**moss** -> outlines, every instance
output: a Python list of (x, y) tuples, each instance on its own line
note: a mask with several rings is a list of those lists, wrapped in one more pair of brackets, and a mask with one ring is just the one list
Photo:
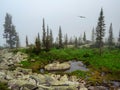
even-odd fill
[(11, 90), (9, 89), (8, 88), (8, 87), (6, 83), (1, 83), (0, 81), (0, 90)]

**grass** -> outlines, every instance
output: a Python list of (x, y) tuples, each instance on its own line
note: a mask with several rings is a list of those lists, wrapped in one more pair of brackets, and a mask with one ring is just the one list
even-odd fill
[(79, 78), (85, 79), (89, 74), (90, 73), (83, 71), (78, 70), (74, 71), (68, 74), (70, 75), (74, 75), (78, 77)]

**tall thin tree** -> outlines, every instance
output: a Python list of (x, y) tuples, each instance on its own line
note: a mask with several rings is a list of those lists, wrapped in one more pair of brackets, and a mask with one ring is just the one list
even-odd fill
[(16, 41), (16, 48), (19, 48), (20, 46), (20, 41), (19, 34), (17, 32)]
[(28, 37), (27, 35), (26, 37), (26, 47), (28, 47), (29, 46)]
[(59, 48), (63, 48), (63, 44), (62, 37), (62, 33), (61, 26), (59, 26), (59, 35), (58, 33), (59, 41)]
[(75, 43), (74, 41), (75, 47), (76, 48), (78, 48), (78, 40), (76, 36), (75, 38)]
[(119, 33), (118, 42), (118, 46), (120, 49), (120, 31), (119, 29)]
[(67, 34), (65, 34), (64, 39), (64, 44), (67, 49), (68, 42), (68, 38)]
[(45, 21), (43, 17), (43, 25), (42, 27), (43, 33), (42, 39), (43, 45), (44, 48), (46, 44), (46, 36), (45, 25)]
[(85, 44), (86, 42), (86, 33), (84, 31), (84, 33), (83, 40)]
[(50, 47), (53, 47), (53, 36), (51, 28), (50, 31)]
[(95, 42), (95, 33), (94, 28), (93, 26), (92, 33), (92, 44), (96, 43)]
[(47, 24), (47, 33), (46, 38), (45, 47), (46, 51), (49, 51), (50, 49), (50, 37), (49, 30), (49, 26)]
[(108, 42), (108, 46), (110, 50), (112, 48), (114, 44), (113, 39), (114, 39), (113, 36), (113, 29), (112, 24), (111, 22), (109, 29), (109, 33)]
[(105, 26), (103, 13), (103, 9), (101, 9), (99, 19), (98, 17), (98, 21), (96, 29), (96, 43), (99, 49), (99, 54), (102, 55), (102, 51), (103, 43), (103, 38), (105, 35)]

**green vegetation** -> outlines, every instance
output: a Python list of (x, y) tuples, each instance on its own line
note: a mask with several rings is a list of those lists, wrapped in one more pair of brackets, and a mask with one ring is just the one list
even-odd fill
[(6, 83), (1, 83), (0, 81), (0, 90), (11, 90), (9, 89), (8, 88)]
[[(99, 53), (98, 49), (91, 49), (85, 48), (79, 49), (71, 48), (67, 48), (65, 49), (52, 49), (48, 52), (43, 51), (41, 52), (37, 55), (34, 53), (34, 50), (30, 52), (30, 50), (28, 49), (24, 50), (24, 49), (20, 51), (22, 51), (28, 53), (29, 55), (28, 61), (20, 62), (24, 65), (23, 66), (27, 67), (33, 63), (37, 62), (44, 65), (48, 63), (50, 63), (54, 61), (58, 61), (63, 62), (71, 60), (79, 60), (84, 62), (89, 68), (93, 68), (97, 70), (105, 71), (106, 69), (111, 72), (116, 72), (120, 71), (120, 51), (115, 49), (111, 51), (112, 50), (105, 49), (101, 57), (99, 54), (97, 53)], [(36, 61), (34, 62), (30, 62), (30, 60), (31, 60), (33, 59)]]
[(71, 72), (70, 75), (75, 75), (79, 78), (81, 78), (85, 79), (89, 74), (90, 73), (83, 71), (78, 70)]
[[(64, 62), (72, 60), (84, 61), (83, 62), (89, 69), (90, 70), (86, 72), (78, 70), (74, 71), (70, 73), (66, 73), (69, 75), (76, 75), (78, 77), (85, 79), (87, 79), (88, 83), (91, 83), (95, 85), (97, 81), (97, 83), (102, 83), (105, 79), (106, 81), (113, 80), (120, 80), (120, 50), (118, 49), (109, 49), (105, 48), (101, 51), (104, 51), (100, 57), (99, 53), (99, 49), (95, 48), (76, 48), (72, 48), (56, 49), (54, 48), (49, 51), (41, 51), (37, 54), (35, 54), (34, 49), (35, 48), (31, 48), (27, 49), (22, 49), (18, 51), (21, 51), (28, 54), (29, 55), (28, 60), (29, 61), (24, 61), (20, 62), (22, 63), (24, 68), (30, 68), (34, 71), (32, 72), (39, 72), (41, 67), (42, 69), (46, 64), (51, 63), (55, 61)], [(105, 75), (102, 75), (103, 74)]]

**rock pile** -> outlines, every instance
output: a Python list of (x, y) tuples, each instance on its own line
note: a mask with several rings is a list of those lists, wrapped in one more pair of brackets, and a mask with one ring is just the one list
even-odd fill
[[(18, 67), (13, 71), (3, 70), (0, 72), (0, 82), (3, 82), (8, 83), (9, 88), (13, 90), (34, 90), (32, 89), (37, 90), (69, 90), (67, 89), (74, 90), (78, 90), (77, 86), (78, 87), (79, 86), (83, 88), (85, 88), (84, 83), (79, 83), (77, 77), (75, 76), (68, 77), (67, 75), (62, 75), (64, 76), (53, 74), (47, 74), (41, 75), (43, 74), (32, 73), (32, 70), (30, 69), (26, 69)], [(87, 90), (87, 89), (88, 88), (84, 89)]]
[(11, 52), (10, 52), (6, 49), (2, 50), (0, 52), (0, 70), (6, 70), (11, 66), (21, 66), (19, 63), (22, 61), (26, 60), (27, 56), (27, 55), (20, 52), (18, 52), (15, 54)]

